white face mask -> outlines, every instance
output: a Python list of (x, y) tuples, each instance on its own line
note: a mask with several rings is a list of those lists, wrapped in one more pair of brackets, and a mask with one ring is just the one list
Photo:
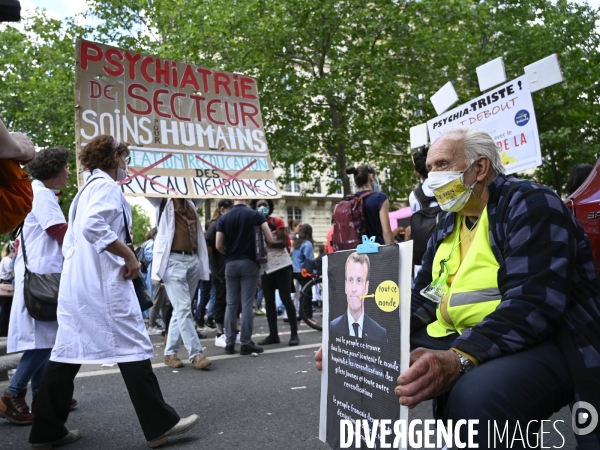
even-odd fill
[(119, 182), (120, 182), (124, 180), (129, 176), (127, 168), (127, 165), (125, 169), (118, 168), (117, 172), (117, 176), (116, 181)]
[(125, 161), (125, 169), (121, 169), (119, 166), (117, 172), (117, 177), (116, 181), (119, 182), (123, 181), (124, 180), (129, 177), (128, 170), (128, 165)]
[(441, 209), (445, 211), (458, 212), (462, 210), (468, 201), (477, 182), (476, 180), (470, 187), (464, 184), (464, 171), (435, 171), (428, 174), (429, 185), (432, 190)]

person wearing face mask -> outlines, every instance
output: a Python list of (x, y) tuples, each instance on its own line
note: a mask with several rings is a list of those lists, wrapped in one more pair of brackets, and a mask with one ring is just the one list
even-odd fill
[[(293, 319), (296, 317), (296, 312), (291, 295), (292, 277), (293, 277), (292, 264), (270, 273), (261, 275), (262, 289), (264, 294), (267, 319), (269, 327), (269, 335), (257, 344), (261, 345), (280, 344), (280, 339), (278, 334), (276, 300), (275, 292), (279, 289), (279, 294), (288, 316), (291, 335), (288, 345), (293, 346), (299, 345), (298, 330), (298, 321)], [(282, 218), (272, 216), (274, 208), (274, 202), (270, 199), (263, 199), (259, 200), (252, 200), (250, 206), (263, 214), (267, 219), (267, 223), (274, 240), (270, 247), (277, 249), (286, 249), (288, 252), (291, 245), (290, 239), (286, 231), (285, 223)]]
[[(500, 423), (508, 437), (527, 433), (527, 443), (550, 416), (569, 403), (584, 402), (590, 405), (600, 405), (600, 297), (600, 282), (596, 275), (589, 240), (570, 212), (553, 190), (529, 181), (505, 176), (499, 152), (492, 137), (486, 131), (452, 127), (432, 144), (426, 160), (431, 188), (442, 209), (448, 211), (429, 243), (422, 266), (413, 284), (411, 303), (411, 367), (399, 376), (395, 392), (401, 404), (412, 407), (427, 399), (435, 398), (434, 409), (438, 420), (479, 419), (471, 440), (481, 448), (489, 448), (488, 423)], [(600, 426), (576, 435), (579, 449), (600, 449)], [(508, 439), (498, 443), (497, 448), (525, 442)], [(461, 429), (459, 438), (466, 442), (468, 431)]]
[[(70, 174), (68, 167), (70, 153), (68, 149), (59, 146), (40, 150), (28, 167), (29, 174), (35, 178), (32, 184), (34, 196), (32, 210), (25, 219), (23, 230), (19, 237), (21, 244), (15, 263), (15, 292), (10, 316), (7, 353), (24, 352), (16, 371), (7, 390), (0, 399), (0, 416), (16, 424), (23, 425), (32, 424), (36, 400), (42, 375), (47, 364), (55, 341), (58, 325), (56, 321), (47, 322), (35, 320), (29, 313), (26, 307), (24, 296), (25, 262), (22, 249), (24, 243), (26, 248), (27, 268), (36, 274), (60, 273), (62, 269), (63, 257), (61, 249), (63, 240), (68, 227), (53, 188), (66, 188)], [(31, 382), (32, 399), (31, 412), (25, 400), (25, 396), (29, 382)]]
[[(165, 402), (151, 363), (155, 353), (145, 327), (132, 281), (140, 275), (140, 265), (133, 251), (126, 243), (131, 221), (131, 210), (116, 180), (119, 174), (125, 171), (129, 154), (128, 146), (108, 135), (100, 135), (89, 141), (79, 152), (81, 165), (91, 171), (91, 175), (73, 200), (69, 212), (69, 227), (64, 237), (63, 248), (64, 261), (58, 297), (58, 328), (49, 361), (42, 377), (29, 441), (32, 449), (46, 449), (73, 442), (82, 437), (78, 430), (68, 431), (65, 426), (72, 403), (73, 382), (82, 364), (117, 363), (127, 390), (148, 445), (154, 448), (166, 443), (169, 437), (184, 433), (198, 423), (199, 417), (194, 415), (181, 419), (172, 407)], [(123, 397), (113, 395), (112, 403), (123, 402)]]
[(389, 219), (389, 201), (386, 195), (380, 191), (380, 184), (376, 172), (370, 165), (363, 164), (356, 167), (350, 167), (346, 169), (346, 173), (353, 176), (357, 189), (356, 196), (364, 196), (364, 208), (366, 219), (367, 237), (375, 236), (376, 242), (382, 245), (394, 244), (394, 238)]

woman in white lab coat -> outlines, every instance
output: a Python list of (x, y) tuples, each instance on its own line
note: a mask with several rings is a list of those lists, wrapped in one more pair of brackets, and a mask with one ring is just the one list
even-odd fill
[(125, 219), (131, 225), (131, 211), (117, 182), (126, 178), (129, 151), (127, 146), (110, 136), (100, 135), (86, 144), (79, 154), (81, 166), (91, 171), (91, 175), (73, 201), (69, 213), (70, 226), (63, 245), (64, 263), (59, 293), (58, 320), (58, 332), (52, 353), (42, 379), (37, 408), (29, 440), (33, 448), (74, 442), (82, 435), (76, 430), (68, 432), (64, 425), (68, 417), (70, 400), (73, 392), (73, 381), (82, 364), (118, 363), (123, 378), (145, 437), (152, 448), (166, 442), (169, 436), (183, 433), (196, 424), (199, 418), (196, 414), (181, 420), (175, 410), (164, 401), (158, 382), (152, 370), (150, 359), (154, 356), (153, 347), (145, 328), (132, 280), (140, 275), (140, 266), (132, 249), (125, 244), (126, 236)]
[(20, 246), (15, 266), (15, 290), (10, 318), (7, 348), (8, 353), (25, 352), (7, 390), (0, 399), (0, 415), (13, 423), (21, 425), (32, 424), (33, 418), (25, 399), (28, 384), (30, 381), (34, 401), (31, 406), (33, 410), (43, 372), (49, 359), (51, 350), (54, 344), (57, 328), (57, 322), (44, 322), (36, 320), (29, 314), (25, 305), (23, 290), (24, 282), (24, 269), (23, 246), (25, 245), (28, 267), (31, 272), (41, 274), (61, 272), (63, 260), (61, 245), (68, 226), (52, 188), (65, 188), (70, 174), (68, 168), (69, 150), (61, 147), (43, 149), (37, 153), (34, 160), (28, 166), (28, 171), (35, 179), (32, 183), (34, 198), (31, 212), (26, 217), (20, 238)]

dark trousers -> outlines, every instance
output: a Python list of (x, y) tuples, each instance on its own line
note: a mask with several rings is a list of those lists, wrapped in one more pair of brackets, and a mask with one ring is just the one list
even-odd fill
[(226, 284), (225, 280), (219, 280), (214, 278), (212, 282), (214, 283), (216, 290), (216, 295), (214, 307), (214, 319), (216, 323), (222, 324), (224, 323), (225, 313), (227, 305), (226, 298)]
[[(82, 365), (76, 364), (59, 363), (51, 361), (46, 366), (37, 398), (36, 411), (29, 439), (32, 444), (49, 442), (60, 439), (68, 434), (65, 424), (68, 418), (74, 387), (73, 381)], [(175, 410), (164, 401), (158, 382), (153, 372), (150, 360), (118, 363), (120, 370), (146, 440), (156, 439), (178, 423), (179, 417)], [(119, 401), (113, 398), (108, 401)]]
[(198, 287), (198, 295), (195, 297), (196, 301), (195, 309), (194, 320), (199, 326), (203, 326), (205, 323), (204, 316), (206, 311), (206, 307), (210, 301), (211, 281), (209, 280), (200, 280)]
[(261, 276), (262, 288), (265, 301), (265, 306), (270, 335), (274, 337), (278, 337), (277, 320), (276, 297), (275, 292), (278, 288), (280, 297), (288, 315), (291, 334), (297, 334), (298, 323), (296, 319), (296, 311), (291, 297), (292, 275), (292, 267), (288, 266), (269, 274), (265, 274)]
[[(488, 448), (488, 420), (490, 425), (490, 445), (494, 448), (526, 448), (520, 440), (505, 439), (500, 441), (497, 433), (494, 447), (494, 420), (502, 434), (505, 424), (508, 424), (508, 436), (513, 437), (518, 422), (525, 439), (527, 426), (531, 422), (529, 429), (530, 437), (529, 441), (532, 446), (537, 442), (533, 433), (538, 432), (542, 420), (546, 420), (553, 414), (572, 401), (574, 397), (572, 381), (564, 358), (558, 345), (551, 339), (527, 350), (485, 362), (461, 377), (449, 392), (435, 399), (434, 408), (438, 419), (452, 420), (454, 424), (461, 419), (479, 419), (479, 425), (474, 426), (478, 433), (473, 442), (480, 444), (478, 448)], [(439, 339), (429, 337), (424, 327), (411, 335), (411, 348), (423, 347), (438, 350), (448, 350), (458, 335), (454, 335)], [(467, 426), (461, 428), (461, 439), (467, 443)], [(554, 431), (551, 424), (546, 423), (543, 432)], [(515, 433), (519, 437), (519, 429)]]
[(310, 277), (303, 277), (301, 273), (295, 272), (293, 277), (300, 283), (302, 290), (302, 295), (308, 296), (308, 300), (304, 302), (304, 310), (308, 318), (312, 318), (313, 314), (312, 301), (312, 291), (311, 289), (304, 291), (304, 287), (313, 279)]

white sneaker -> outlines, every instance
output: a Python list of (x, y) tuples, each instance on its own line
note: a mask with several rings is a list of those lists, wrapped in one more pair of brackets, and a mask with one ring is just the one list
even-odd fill
[(225, 333), (224, 335), (223, 333), (221, 336), (215, 337), (215, 346), (225, 348), (227, 344), (226, 337)]
[(241, 344), (241, 339), (240, 341), (241, 335), (239, 332), (236, 334), (236, 338), (235, 343), (237, 344)]
[(260, 309), (262, 310), (261, 311), (265, 314), (266, 314), (266, 310), (264, 307)]
[(150, 327), (152, 328), (148, 328), (148, 334), (151, 335), (158, 335), (162, 334), (162, 330), (156, 327)]

